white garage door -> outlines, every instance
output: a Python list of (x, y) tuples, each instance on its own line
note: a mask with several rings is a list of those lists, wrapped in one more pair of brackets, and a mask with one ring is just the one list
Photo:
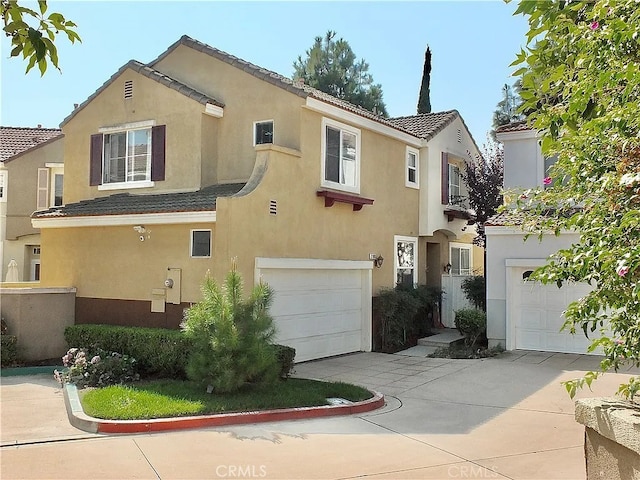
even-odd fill
[(555, 285), (545, 285), (522, 278), (535, 268), (510, 268), (510, 288), (507, 292), (507, 328), (510, 333), (510, 344), (507, 349), (516, 349), (585, 354), (591, 340), (585, 337), (581, 330), (574, 335), (566, 331), (560, 331), (565, 319), (563, 312), (569, 304), (587, 294), (591, 288), (584, 284), (564, 284), (560, 289)]
[(296, 349), (296, 362), (304, 361), (358, 351), (371, 351), (371, 276), (372, 262), (358, 261), (336, 261), (328, 260), (256, 258), (256, 279), (262, 278), (275, 292), (271, 313), (275, 320), (277, 329), (277, 343), (288, 345)]

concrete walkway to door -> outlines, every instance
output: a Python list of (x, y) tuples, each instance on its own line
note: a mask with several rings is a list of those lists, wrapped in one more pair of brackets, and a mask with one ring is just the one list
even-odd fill
[[(60, 420), (65, 410), (59, 388), (47, 377), (2, 378), (1, 478), (5, 479), (102, 478), (198, 479), (211, 478), (322, 479), (429, 479), (482, 478), (509, 479), (584, 479), (583, 428), (573, 420), (573, 405), (559, 381), (573, 378), (597, 366), (598, 357), (530, 352), (514, 352), (483, 360), (447, 360), (372, 353), (354, 354), (296, 365), (297, 376), (344, 381), (363, 385), (386, 394), (386, 407), (363, 415), (148, 434), (108, 436), (79, 432)], [(580, 396), (610, 396), (627, 374), (608, 374), (596, 382), (593, 391), (580, 392)]]

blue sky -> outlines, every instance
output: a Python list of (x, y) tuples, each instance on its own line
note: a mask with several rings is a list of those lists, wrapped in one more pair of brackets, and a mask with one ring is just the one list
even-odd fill
[(49, 12), (58, 11), (75, 22), (83, 43), (72, 45), (62, 36), (57, 42), (62, 74), (51, 67), (42, 79), (36, 67), (25, 76), (26, 63), (18, 59), (9, 59), (9, 40), (1, 36), (1, 124), (7, 126), (33, 126), (56, 127), (72, 111), (74, 103), (81, 103), (131, 58), (147, 63), (159, 55), (184, 34), (265, 68), (290, 77), (293, 71), (292, 63), (311, 46), (315, 37), (332, 30), (349, 42), (357, 57), (367, 60), (375, 82), (382, 85), (389, 116), (415, 115), (427, 43), (432, 49), (431, 100), (433, 111), (458, 109), (478, 144), (482, 145), (491, 126), (492, 113), (500, 99), (502, 85), (513, 82), (511, 63), (524, 43), (527, 24), (522, 16), (512, 16), (516, 6), (498, 1), (326, 2), (262, 1), (258, 2), (178, 1), (49, 1)]

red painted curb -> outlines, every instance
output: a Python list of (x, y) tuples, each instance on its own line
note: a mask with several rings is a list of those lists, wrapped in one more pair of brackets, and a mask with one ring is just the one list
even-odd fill
[(375, 393), (371, 399), (346, 405), (332, 405), (316, 407), (307, 407), (261, 411), (184, 417), (164, 419), (119, 421), (95, 419), (98, 433), (139, 433), (233, 425), (289, 420), (307, 419), (332, 416), (358, 414), (374, 410), (384, 406), (384, 396), (380, 393)]

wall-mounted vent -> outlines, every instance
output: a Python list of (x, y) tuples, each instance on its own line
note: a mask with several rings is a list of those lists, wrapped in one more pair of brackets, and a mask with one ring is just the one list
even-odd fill
[(129, 81), (125, 81), (124, 88), (124, 99), (128, 99), (133, 97), (133, 81), (131, 80), (127, 80)]
[(276, 215), (277, 213), (277, 201), (275, 200), (270, 200), (269, 205), (269, 214), (272, 215)]
[(457, 139), (458, 143), (461, 143), (462, 141), (462, 134), (460, 129), (458, 129), (457, 132)]

